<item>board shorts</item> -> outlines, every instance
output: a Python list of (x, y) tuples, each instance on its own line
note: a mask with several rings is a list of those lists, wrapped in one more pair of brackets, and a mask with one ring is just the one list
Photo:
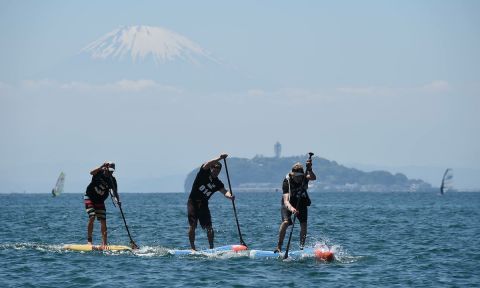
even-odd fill
[(197, 226), (197, 222), (200, 222), (201, 228), (205, 229), (212, 226), (211, 216), (210, 211), (208, 205), (208, 201), (196, 200), (188, 199), (187, 205), (188, 215), (188, 219), (189, 225), (196, 228)]
[[(292, 212), (288, 210), (288, 209), (285, 205), (281, 205), (281, 213), (282, 221), (288, 221), (289, 225), (292, 225), (293, 221), (292, 223), (291, 215), (292, 217)], [(299, 209), (296, 209), (299, 211), (299, 215), (297, 215), (297, 219), (298, 219), (300, 223), (306, 223), (308, 218), (308, 208), (305, 206), (304, 206)]]
[(106, 208), (104, 202), (100, 203), (95, 203), (87, 196), (89, 195), (84, 195), (84, 202), (87, 215), (88, 213), (89, 218), (96, 217), (98, 221), (99, 220), (106, 220)]

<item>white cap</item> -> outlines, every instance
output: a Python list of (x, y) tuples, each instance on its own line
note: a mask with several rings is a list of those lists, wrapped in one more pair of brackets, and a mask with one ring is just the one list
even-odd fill
[(108, 166), (108, 170), (112, 172), (115, 171), (115, 163), (110, 161), (107, 162)]

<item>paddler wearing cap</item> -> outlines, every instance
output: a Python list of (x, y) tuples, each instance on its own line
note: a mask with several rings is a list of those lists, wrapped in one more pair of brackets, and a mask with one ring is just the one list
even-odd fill
[(294, 164), (290, 172), (288, 173), (283, 181), (282, 186), (283, 193), (281, 203), (281, 212), (282, 222), (279, 228), (279, 236), (277, 246), (274, 252), (281, 252), (286, 232), (288, 226), (292, 224), (291, 216), (295, 213), (300, 223), (300, 249), (303, 249), (306, 240), (307, 230), (308, 206), (310, 206), (311, 202), (307, 192), (309, 181), (317, 180), (312, 168), (312, 160), (308, 159), (306, 163), (306, 172), (305, 172), (302, 164), (298, 162)]
[(213, 248), (214, 244), (214, 231), (212, 225), (211, 216), (208, 204), (209, 199), (216, 191), (220, 191), (227, 199), (235, 199), (231, 192), (226, 190), (223, 183), (218, 177), (222, 167), (221, 163), (219, 161), (228, 157), (228, 154), (222, 154), (216, 158), (206, 162), (202, 165), (197, 174), (193, 184), (192, 189), (187, 202), (189, 229), (188, 233), (190, 245), (192, 250), (196, 250), (195, 243), (195, 231), (197, 226), (197, 222), (200, 222), (201, 227), (207, 231), (207, 236), (210, 248)]
[(104, 201), (108, 198), (110, 191), (114, 194), (112, 196), (114, 203), (120, 206), (121, 204), (118, 192), (116, 179), (113, 175), (115, 168), (115, 163), (108, 161), (91, 171), (92, 178), (90, 183), (87, 187), (84, 199), (85, 208), (89, 218), (87, 228), (87, 241), (91, 246), (93, 242), (92, 239), (93, 229), (95, 218), (97, 218), (101, 225), (102, 241), (102, 246), (108, 246), (107, 237), (106, 210)]

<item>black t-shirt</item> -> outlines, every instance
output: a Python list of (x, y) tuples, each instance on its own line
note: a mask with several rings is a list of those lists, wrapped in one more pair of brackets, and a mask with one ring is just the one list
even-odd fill
[(114, 176), (107, 176), (101, 171), (92, 176), (91, 183), (87, 186), (86, 193), (93, 202), (98, 203), (104, 202), (108, 198), (109, 194), (109, 189), (113, 190), (115, 196), (117, 193), (117, 182)]
[(197, 174), (193, 184), (191, 192), (188, 199), (197, 200), (201, 200), (207, 202), (212, 195), (212, 194), (221, 189), (224, 188), (224, 184), (222, 182), (218, 177), (214, 178), (212, 177), (209, 169), (205, 170), (202, 166)]
[[(305, 177), (303, 179), (302, 183), (298, 183), (295, 181), (289, 176), (286, 176), (290, 179), (284, 178), (282, 186), (283, 194), (288, 194), (291, 190), (290, 198), (289, 201), (292, 206), (296, 208), (298, 197), (301, 197), (301, 205), (304, 205), (309, 206), (309, 204), (310, 200), (307, 192), (309, 180)], [(281, 201), (282, 205), (284, 205), (283, 195), (282, 196), (282, 200)], [(289, 188), (289, 181), (290, 183), (290, 191)]]

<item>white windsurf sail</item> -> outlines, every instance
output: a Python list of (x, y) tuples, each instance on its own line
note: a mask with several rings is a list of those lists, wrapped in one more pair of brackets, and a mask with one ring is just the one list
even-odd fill
[(65, 174), (62, 172), (61, 172), (58, 178), (55, 186), (52, 190), (52, 196), (55, 197), (61, 194), (63, 191), (65, 179)]
[(453, 170), (450, 168), (449, 168), (445, 170), (442, 180), (440, 188), (440, 194), (442, 194), (442, 195), (449, 190), (451, 190), (453, 185)]

